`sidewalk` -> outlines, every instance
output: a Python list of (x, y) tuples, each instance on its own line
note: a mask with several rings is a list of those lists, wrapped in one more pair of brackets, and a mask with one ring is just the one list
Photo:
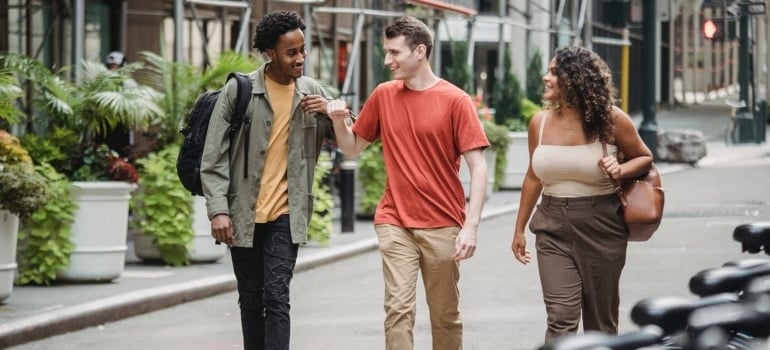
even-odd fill
[[(58, 284), (48, 287), (26, 286), (15, 286), (11, 295), (0, 307), (0, 348), (6, 347), (131, 316), (234, 290), (235, 282), (228, 255), (217, 263), (198, 264), (182, 267), (169, 267), (143, 263), (134, 257), (130, 243), (125, 271), (120, 278), (110, 283), (92, 284)], [(656, 119), (660, 129), (673, 128), (689, 128), (702, 130), (706, 136), (708, 153), (697, 165), (710, 165), (737, 159), (749, 159), (770, 155), (770, 147), (767, 143), (726, 146), (723, 140), (723, 130), (727, 124), (729, 109), (722, 98), (686, 108), (677, 108), (656, 111)], [(334, 232), (330, 246), (324, 247), (312, 244), (301, 247), (296, 270), (300, 273), (317, 266), (376, 249), (377, 244), (372, 221), (356, 220), (355, 232), (347, 233)], [(502, 191), (494, 193), (486, 202), (483, 215), (484, 219), (499, 215), (509, 215), (518, 209), (519, 191)], [(658, 167), (663, 174), (690, 168), (687, 164), (659, 163)], [(634, 115), (633, 119), (637, 122), (641, 121), (641, 116)], [(339, 222), (334, 222), (335, 230), (340, 228)]]

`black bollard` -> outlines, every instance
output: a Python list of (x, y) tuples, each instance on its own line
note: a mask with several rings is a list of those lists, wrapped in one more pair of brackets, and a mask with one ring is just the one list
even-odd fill
[(341, 214), (341, 233), (354, 232), (355, 215), (354, 206), (355, 170), (358, 164), (353, 160), (344, 160), (340, 165), (340, 175), (341, 179), (340, 184)]

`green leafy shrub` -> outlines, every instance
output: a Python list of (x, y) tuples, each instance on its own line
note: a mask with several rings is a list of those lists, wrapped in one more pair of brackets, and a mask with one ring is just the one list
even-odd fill
[(449, 57), (448, 64), (444, 66), (444, 77), (450, 82), (472, 95), (474, 81), (473, 80), (473, 69), (466, 61), (468, 54), (468, 43), (463, 41), (450, 41), (450, 48), (451, 56)]
[(535, 113), (541, 109), (541, 106), (530, 100), (526, 98), (521, 100), (521, 111), (520, 118), (508, 119), (506, 125), (510, 131), (527, 131), (530, 122)]
[(11, 212), (22, 218), (29, 216), (51, 199), (51, 194), (46, 179), (34, 170), (32, 159), (16, 137), (0, 129), (0, 208)]
[(522, 93), (520, 83), (517, 77), (512, 71), (512, 62), (509, 50), (505, 50), (503, 65), (503, 78), (496, 80), (491, 106), (495, 109), (495, 122), (499, 125), (506, 125), (510, 119), (519, 119), (521, 113), (522, 105), (521, 101), (522, 97)]
[[(24, 117), (24, 113), (19, 110), (16, 105), (16, 99), (23, 95), (23, 91), (20, 87), (14, 76), (12, 75), (10, 70), (0, 67), (0, 122), (5, 121), (6, 123), (14, 124), (20, 121)], [(4, 127), (1, 122), (0, 124), (0, 128)]]
[(52, 195), (51, 199), (42, 207), (26, 218), (22, 219), (19, 232), (17, 252), (18, 272), (16, 283), (21, 284), (43, 284), (48, 285), (56, 279), (57, 272), (68, 267), (71, 253), (75, 247), (70, 240), (72, 233), (71, 227), (74, 221), (74, 213), (77, 209), (77, 205), (72, 198), (70, 191), (71, 186), (68, 180), (47, 163), (36, 167), (37, 171), (46, 179)]
[(0, 208), (7, 210), (17, 215), (21, 218), (27, 217), (43, 206), (52, 197), (46, 179), (39, 175), (31, 164), (10, 164), (8, 165), (0, 165)]
[(176, 158), (179, 152), (179, 145), (173, 144), (164, 149), (150, 154), (136, 162), (140, 166), (138, 188), (132, 195), (130, 204), (135, 218), (130, 222), (130, 226), (152, 237), (164, 262), (173, 266), (179, 266), (189, 264), (187, 249), (193, 238), (194, 232), (192, 228), (193, 198), (187, 190), (179, 182), (176, 171)]
[(360, 181), (363, 191), (360, 206), (361, 215), (367, 217), (373, 217), (376, 209), (384, 193), (386, 180), (385, 166), (382, 151), (381, 141), (378, 140), (366, 147), (361, 154), (359, 159), (357, 181)]
[(526, 71), (526, 98), (535, 103), (539, 103), (542, 99), (542, 95), (544, 87), (544, 83), (541, 77), (546, 73), (542, 66), (542, 53), (536, 48), (529, 61)]
[(508, 135), (508, 129), (504, 126), (498, 125), (493, 122), (485, 119), (483, 122), (484, 131), (490, 144), (489, 151), (495, 152), (495, 169), (488, 169), (488, 171), (494, 171), (494, 180), (493, 189), (496, 190), (500, 188), (505, 175), (505, 171), (507, 164), (507, 151), (510, 143), (510, 139)]

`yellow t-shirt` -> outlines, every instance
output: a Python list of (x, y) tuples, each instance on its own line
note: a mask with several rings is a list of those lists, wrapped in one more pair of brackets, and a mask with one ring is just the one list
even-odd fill
[(280, 84), (272, 80), (266, 75), (265, 80), (267, 93), (270, 99), (270, 104), (274, 113), (271, 132), (266, 153), (260, 191), (257, 200), (255, 214), (255, 223), (264, 223), (276, 220), (281, 215), (289, 213), (287, 172), (288, 164), (288, 150), (289, 128), (291, 116), (291, 110), (295, 89), (294, 81), (287, 85)]

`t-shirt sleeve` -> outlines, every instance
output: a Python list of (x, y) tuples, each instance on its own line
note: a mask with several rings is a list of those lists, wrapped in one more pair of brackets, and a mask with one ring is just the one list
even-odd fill
[(355, 134), (369, 142), (373, 142), (380, 137), (380, 129), (381, 108), (379, 107), (380, 101), (380, 89), (378, 86), (370, 95), (357, 117), (352, 129)]
[(466, 93), (455, 98), (454, 119), (457, 144), (458, 151), (461, 153), (478, 148), (485, 148), (489, 146), (488, 140), (484, 132), (481, 120), (470, 98)]

